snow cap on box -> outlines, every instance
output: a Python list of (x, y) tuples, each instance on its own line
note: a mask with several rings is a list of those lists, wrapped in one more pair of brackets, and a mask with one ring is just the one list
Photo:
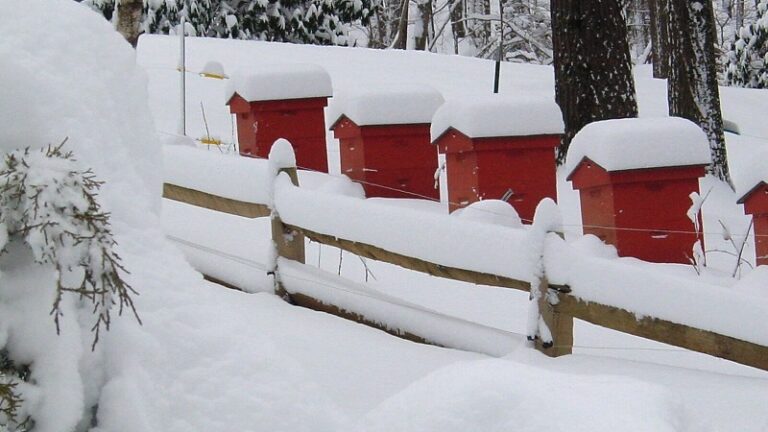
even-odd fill
[(292, 63), (280, 64), (266, 64), (256, 68), (249, 69), (247, 74), (239, 73), (234, 74), (228, 84), (225, 96), (227, 103), (236, 93), (248, 102), (257, 101), (296, 99), (323, 97), (330, 97), (333, 93), (331, 79), (326, 70), (315, 64)]
[(350, 89), (335, 96), (328, 113), (329, 124), (335, 124), (343, 115), (359, 126), (407, 124), (426, 124), (431, 123), (433, 115), (444, 101), (440, 92), (428, 85), (406, 85), (378, 86), (374, 89), (366, 88)]
[(711, 160), (707, 137), (698, 125), (686, 119), (675, 117), (661, 117), (659, 118), (634, 118), (606, 120), (587, 124), (573, 139), (569, 148), (566, 163), (566, 172), (570, 175), (586, 157), (607, 171), (617, 171), (648, 168), (699, 165), (709, 164)]
[(439, 108), (432, 119), (431, 138), (433, 143), (450, 128), (454, 129), (471, 138), (521, 136), (563, 134), (564, 128), (561, 111), (553, 99), (548, 95), (525, 94), (527, 95), (494, 95), (478, 96), (471, 99), (453, 99), (448, 101)]

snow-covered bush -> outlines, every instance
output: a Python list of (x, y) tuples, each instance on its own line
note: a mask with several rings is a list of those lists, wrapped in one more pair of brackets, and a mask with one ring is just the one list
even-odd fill
[(758, 5), (758, 13), (756, 21), (745, 26), (740, 29), (734, 43), (728, 46), (726, 52), (726, 81), (730, 85), (753, 88), (768, 88), (768, 0), (762, 0)]
[[(113, 305), (119, 305), (119, 314), (126, 308), (136, 314), (131, 297), (136, 292), (122, 279), (125, 272), (120, 258), (114, 251), (115, 242), (109, 223), (109, 214), (103, 211), (97, 199), (97, 192), (101, 184), (90, 169), (81, 169), (72, 153), (63, 151), (63, 144), (33, 151), (28, 148), (7, 153), (0, 171), (0, 281), (0, 299), (2, 303), (30, 295), (37, 301), (53, 298), (48, 306), (58, 333), (61, 329), (60, 318), (74, 310), (63, 305), (64, 295), (76, 297), (75, 308), (90, 310), (95, 317), (91, 326), (94, 349), (102, 329), (109, 329)], [(0, 346), (3, 350), (2, 380), (0, 390), (0, 427), (8, 427), (12, 430), (26, 430), (26, 425), (35, 422), (33, 411), (23, 403), (28, 393), (33, 393), (34, 384), (24, 382), (35, 370), (34, 362), (30, 367), (30, 374), (18, 373), (19, 367), (13, 360), (25, 357), (17, 351), (25, 351), (7, 343), (10, 338), (23, 337), (26, 317), (2, 315), (0, 325), (4, 332)], [(6, 267), (29, 267), (29, 260), (38, 265), (37, 273), (40, 277), (30, 283), (36, 286), (14, 284), (13, 278), (5, 278), (2, 271)]]

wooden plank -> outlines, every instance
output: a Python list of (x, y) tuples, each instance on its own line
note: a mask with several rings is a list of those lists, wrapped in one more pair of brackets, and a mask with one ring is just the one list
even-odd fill
[[(289, 226), (293, 229), (303, 233), (308, 238), (316, 242), (336, 247), (360, 256), (397, 265), (404, 268), (429, 274), (435, 276), (471, 283), (529, 291), (531, 285), (527, 282), (490, 274), (444, 266), (392, 252), (374, 246), (338, 238), (333, 236), (318, 233), (295, 226)], [(558, 290), (563, 290), (563, 287), (552, 287)]]
[(165, 183), (163, 186), (163, 197), (172, 200), (229, 214), (250, 218), (266, 217), (270, 215), (270, 209), (265, 205), (235, 200), (214, 195), (208, 193), (171, 184)]
[(709, 331), (694, 328), (669, 321), (651, 317), (638, 318), (635, 314), (623, 309), (592, 302), (588, 302), (567, 294), (560, 294), (558, 304), (554, 307), (557, 312), (570, 315), (593, 324), (652, 340), (730, 360), (745, 365), (768, 371), (768, 347), (741, 340)]

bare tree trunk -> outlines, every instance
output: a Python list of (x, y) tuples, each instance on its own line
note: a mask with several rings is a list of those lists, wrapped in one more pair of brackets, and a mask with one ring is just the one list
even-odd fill
[(402, 0), (401, 11), (401, 15), (399, 20), (398, 29), (395, 40), (393, 41), (392, 48), (397, 49), (401, 49), (405, 50), (407, 47), (407, 33), (409, 14), (409, 0)]
[[(448, 0), (451, 8), (450, 13), (451, 24), (454, 36), (454, 37), (459, 38), (464, 38), (466, 35), (465, 23), (461, 20), (464, 18), (464, 11), (463, 4), (464, 0)], [(458, 1), (459, 5), (455, 5)]]
[(427, 50), (430, 31), (429, 25), (432, 20), (433, 9), (432, 4), (432, 0), (422, 0), (422, 2), (418, 4), (418, 8), (420, 15), (420, 22), (422, 29), (421, 34), (415, 38), (415, 50)]
[(568, 147), (575, 134), (588, 123), (606, 119), (637, 117), (637, 107), (630, 54), (627, 39), (627, 29), (618, 0), (551, 0), (553, 35), (556, 100), (561, 109), (565, 125), (565, 133), (557, 154), (559, 164), (564, 162)]
[(654, 78), (664, 79), (668, 77), (669, 71), (669, 47), (668, 28), (667, 5), (668, 0), (649, 0), (650, 19), (651, 27), (652, 51), (653, 74)]
[(712, 159), (710, 172), (717, 177), (731, 184), (727, 160), (718, 86), (715, 55), (716, 33), (712, 3), (698, 0), (669, 0), (669, 18), (670, 64), (668, 84), (669, 115), (686, 118), (699, 125), (708, 137)]
[(135, 48), (137, 44), (140, 32), (140, 28), (143, 6), (143, 0), (121, 0), (118, 6), (117, 14), (117, 31), (122, 34), (129, 43)]

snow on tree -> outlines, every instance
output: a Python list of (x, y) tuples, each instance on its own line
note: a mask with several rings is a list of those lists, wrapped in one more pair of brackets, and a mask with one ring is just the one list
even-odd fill
[[(71, 152), (64, 152), (63, 144), (35, 151), (28, 149), (14, 151), (5, 155), (4, 165), (0, 170), (0, 240), (0, 269), (5, 285), (0, 293), (0, 301), (11, 303), (30, 294), (37, 303), (48, 297), (50, 311), (58, 334), (62, 327), (62, 316), (73, 313), (72, 305), (65, 305), (65, 295), (76, 298), (76, 308), (90, 309), (95, 318), (91, 328), (94, 334), (92, 348), (96, 345), (102, 330), (109, 330), (114, 305), (118, 305), (118, 312), (128, 309), (137, 317), (131, 296), (136, 293), (124, 280), (125, 270), (118, 255), (114, 251), (115, 241), (109, 224), (109, 215), (102, 210), (97, 198), (97, 192), (101, 185), (91, 170), (81, 168)], [(36, 384), (28, 381), (37, 371), (37, 364), (18, 364), (25, 359), (24, 349), (9, 343), (2, 353), (4, 386), (0, 394), (0, 402), (5, 418), (0, 418), (0, 424), (12, 430), (27, 430), (27, 425), (42, 423), (47, 414), (35, 411), (34, 407), (38, 402)], [(22, 277), (27, 283), (19, 284), (13, 269), (30, 269), (33, 263), (38, 267), (35, 277)], [(3, 317), (0, 322), (3, 328), (13, 328), (21, 324), (11, 317)]]
[(726, 60), (726, 82), (730, 85), (763, 89), (768, 88), (768, 0), (762, 0), (758, 5), (758, 15), (755, 21), (740, 28), (735, 42), (727, 47)]
[[(345, 45), (348, 41), (348, 31), (351, 23), (356, 22), (367, 25), (379, 6), (379, 0), (166, 0), (150, 0), (144, 2), (141, 29), (145, 33), (173, 34), (184, 15), (189, 25), (186, 31), (196, 36), (261, 40), (332, 45)], [(100, 12), (108, 19), (112, 19), (115, 9), (115, 0), (86, 0), (86, 4)]]
[(548, 2), (542, 1), (531, 2), (527, 0), (505, 0), (504, 5), (504, 35), (503, 60), (524, 63), (551, 64), (553, 60), (552, 41), (552, 31), (551, 18)]
[(561, 109), (565, 126), (565, 133), (557, 155), (559, 164), (564, 162), (570, 141), (581, 128), (594, 121), (618, 118), (636, 117), (638, 112), (627, 37), (627, 29), (622, 13), (621, 6), (617, 0), (551, 0), (554, 50), (554, 66), (556, 90), (556, 100)]
[(712, 161), (709, 170), (715, 176), (729, 183), (731, 182), (728, 167), (717, 77), (717, 71), (714, 51), (716, 42), (712, 4), (708, 1), (694, 0), (669, 0), (668, 7), (669, 64), (668, 93), (669, 115), (689, 119), (700, 126), (708, 136)]

